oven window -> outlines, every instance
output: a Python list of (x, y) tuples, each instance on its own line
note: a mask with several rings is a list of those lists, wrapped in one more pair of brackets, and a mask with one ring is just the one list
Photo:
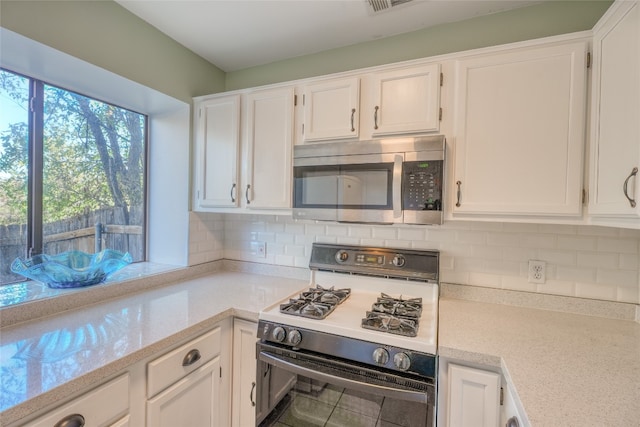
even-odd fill
[(360, 209), (392, 209), (392, 191), (393, 163), (384, 163), (382, 164), (366, 164), (326, 166), (303, 166), (294, 168), (294, 187), (295, 191), (294, 204), (295, 208)]
[(403, 401), (340, 387), (324, 382), (297, 375), (288, 384), (288, 388), (274, 408), (259, 425), (264, 427), (303, 426), (338, 426), (351, 427), (355, 426), (386, 427), (404, 426), (419, 427), (427, 426), (427, 415), (428, 405), (421, 403)]

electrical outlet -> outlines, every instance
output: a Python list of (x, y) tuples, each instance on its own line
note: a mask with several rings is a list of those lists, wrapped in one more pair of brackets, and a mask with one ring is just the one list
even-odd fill
[(538, 260), (529, 260), (528, 265), (528, 282), (533, 283), (544, 284), (546, 281), (546, 262)]
[(261, 258), (266, 258), (266, 242), (262, 242), (255, 241), (251, 242), (251, 252), (254, 257)]

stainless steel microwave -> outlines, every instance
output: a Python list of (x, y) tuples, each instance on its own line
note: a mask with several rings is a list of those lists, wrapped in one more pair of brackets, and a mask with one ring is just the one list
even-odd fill
[(441, 135), (367, 141), (319, 143), (294, 147), (294, 173), (293, 217), (299, 219), (371, 223), (443, 224), (443, 175), (445, 155), (445, 138)]

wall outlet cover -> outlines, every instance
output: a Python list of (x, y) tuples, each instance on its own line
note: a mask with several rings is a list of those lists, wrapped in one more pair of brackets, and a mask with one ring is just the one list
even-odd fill
[(533, 283), (544, 284), (546, 281), (546, 262), (539, 260), (529, 260), (528, 267), (528, 282)]

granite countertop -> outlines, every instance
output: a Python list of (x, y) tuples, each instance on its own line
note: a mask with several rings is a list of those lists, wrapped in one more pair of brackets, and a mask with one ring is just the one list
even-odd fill
[(305, 287), (309, 281), (237, 272), (218, 272), (172, 285), (160, 287), (120, 298), (43, 318), (2, 328), (0, 340), (0, 424), (5, 425), (25, 417), (44, 407), (109, 377), (146, 358), (207, 330), (224, 318), (235, 316), (256, 321), (261, 309), (282, 299)]
[[(307, 279), (278, 277), (259, 270), (250, 272), (221, 271), (105, 301), (52, 315), (3, 327), (0, 332), (0, 424), (6, 425), (28, 416), (36, 411), (108, 378), (142, 360), (206, 331), (225, 318), (235, 316), (255, 321), (260, 310), (304, 288), (308, 283)], [(440, 297), (439, 354), (451, 360), (459, 360), (501, 370), (533, 426), (567, 426), (640, 425), (640, 326), (637, 322), (451, 298)]]
[(640, 426), (640, 324), (632, 321), (611, 319), (543, 310), (446, 298), (440, 298), (439, 343), (439, 356), (500, 368), (519, 398), (532, 425), (537, 427), (574, 426)]

